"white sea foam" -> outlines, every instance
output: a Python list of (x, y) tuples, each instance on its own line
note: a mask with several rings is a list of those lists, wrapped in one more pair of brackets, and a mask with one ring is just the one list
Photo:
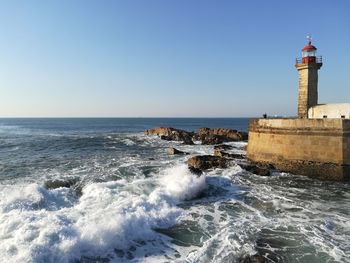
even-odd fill
[(181, 165), (166, 169), (163, 175), (160, 180), (160, 184), (162, 185), (164, 189), (166, 194), (170, 196), (179, 200), (188, 200), (193, 198), (197, 196), (201, 192), (205, 189), (206, 185), (205, 176), (198, 176), (193, 175), (188, 169), (186, 164)]
[(125, 139), (121, 141), (128, 146), (131, 146), (136, 144), (134, 141), (128, 138)]
[(193, 198), (205, 188), (205, 178), (192, 175), (184, 165), (167, 169), (158, 177), (159, 181), (150, 194), (136, 194), (128, 190), (131, 186), (125, 182), (92, 183), (85, 186), (80, 200), (68, 206), (69, 200), (64, 200), (63, 196), (67, 196), (67, 188), (48, 190), (36, 184), (24, 186), (4, 186), (1, 190), (0, 213), (0, 257), (7, 262), (66, 262), (83, 257), (101, 257), (114, 258), (114, 249), (127, 249), (133, 241), (154, 239), (157, 234), (151, 229), (168, 227), (177, 223), (183, 211), (175, 205), (181, 200)]

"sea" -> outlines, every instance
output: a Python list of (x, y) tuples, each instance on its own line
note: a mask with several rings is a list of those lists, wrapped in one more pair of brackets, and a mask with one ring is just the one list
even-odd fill
[[(156, 136), (145, 136), (143, 131), (158, 126), (173, 127), (190, 131), (203, 127), (223, 127), (247, 131), (249, 119), (244, 118), (26, 118), (0, 119), (0, 262), (77, 263), (120, 262), (249, 262), (243, 259), (250, 255), (261, 255), (269, 262), (303, 262), (307, 263), (338, 262), (350, 262), (350, 183), (318, 181), (299, 175), (277, 172), (268, 177), (253, 174), (243, 169), (242, 160), (235, 161), (226, 169), (209, 170), (200, 176), (192, 174), (185, 163), (190, 156), (213, 154), (213, 146), (203, 145), (184, 145), (179, 142), (161, 140)], [(246, 142), (230, 142), (233, 153), (245, 154)], [(189, 153), (189, 155), (169, 156), (166, 151), (170, 146)]]

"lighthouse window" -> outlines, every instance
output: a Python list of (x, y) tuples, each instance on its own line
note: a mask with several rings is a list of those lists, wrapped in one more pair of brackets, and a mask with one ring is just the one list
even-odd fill
[(316, 51), (312, 50), (308, 51), (304, 51), (302, 52), (302, 56), (305, 57), (316, 56)]
[(323, 118), (327, 118), (327, 115), (323, 115)]
[(341, 115), (341, 119), (342, 117), (344, 120), (345, 116), (346, 115)]

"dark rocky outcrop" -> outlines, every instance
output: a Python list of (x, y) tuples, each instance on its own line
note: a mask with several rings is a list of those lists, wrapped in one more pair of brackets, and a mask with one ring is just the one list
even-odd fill
[(228, 141), (240, 141), (247, 140), (248, 138), (248, 134), (245, 132), (238, 132), (237, 130), (225, 128), (216, 128), (212, 129), (208, 128), (199, 128), (196, 134), (200, 137), (210, 135), (219, 136), (226, 139)]
[(202, 128), (198, 129), (197, 133), (185, 131), (180, 129), (176, 129), (171, 127), (157, 127), (145, 131), (144, 134), (147, 135), (158, 135), (161, 139), (171, 141), (182, 141), (188, 145), (194, 145), (193, 140), (199, 140), (205, 145), (212, 145), (221, 144), (225, 142), (234, 141), (238, 141), (247, 140), (248, 134), (244, 132), (239, 132), (236, 130), (225, 128), (214, 128), (216, 129)]
[(231, 145), (223, 144), (218, 144), (220, 145), (215, 145), (214, 148), (214, 150), (223, 150), (221, 151), (229, 150), (235, 148)]
[(192, 135), (190, 136), (183, 136), (181, 140), (183, 141), (183, 144), (188, 145), (194, 145), (194, 143), (192, 139)]
[(265, 258), (258, 254), (254, 255), (248, 255), (241, 257), (238, 261), (238, 263), (267, 263), (267, 260)]
[(202, 156), (194, 156), (187, 160), (187, 163), (190, 168), (191, 169), (195, 168), (201, 170), (201, 171), (213, 168), (226, 168), (228, 164), (228, 159), (222, 157), (209, 155), (204, 155)]
[(171, 147), (167, 149), (167, 154), (170, 155), (182, 155), (189, 154), (189, 153), (181, 151), (173, 147)]
[(147, 135), (155, 135), (160, 136), (160, 138), (164, 140), (175, 141), (183, 141), (183, 143), (188, 145), (192, 145), (194, 144), (192, 140), (193, 135), (194, 133), (193, 132), (189, 132), (182, 130), (169, 127), (155, 127), (157, 128), (150, 129), (145, 131), (144, 134)]
[(245, 157), (245, 155), (240, 154), (228, 153), (222, 150), (218, 149), (215, 149), (214, 147), (214, 156), (224, 157), (232, 159), (244, 159)]
[(226, 137), (218, 135), (209, 134), (205, 135), (197, 135), (195, 136), (196, 140), (200, 140), (203, 145), (212, 145), (221, 144), (230, 140), (226, 138)]
[(77, 179), (72, 178), (70, 179), (63, 179), (49, 180), (44, 183), (44, 187), (47, 189), (54, 189), (63, 187), (68, 188), (69, 188), (75, 185), (78, 181)]
[(188, 167), (190, 171), (190, 172), (196, 175), (200, 176), (202, 174), (202, 170), (198, 168), (192, 167), (194, 166), (190, 166)]
[(250, 172), (257, 175), (264, 176), (269, 176), (271, 175), (271, 171), (270, 170), (275, 168), (273, 166), (258, 164), (250, 164), (248, 165), (241, 165), (241, 167)]
[(144, 131), (144, 134), (150, 136), (150, 135), (154, 135), (163, 136), (161, 135), (167, 136), (172, 135), (170, 134), (174, 131), (179, 131), (179, 130), (174, 128), (168, 127), (157, 127)]
[(160, 139), (170, 141), (173, 139), (169, 136), (164, 135), (160, 135)]

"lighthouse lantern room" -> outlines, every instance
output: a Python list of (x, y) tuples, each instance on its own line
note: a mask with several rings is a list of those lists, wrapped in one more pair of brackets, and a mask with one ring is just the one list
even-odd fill
[(316, 62), (316, 52), (317, 48), (311, 44), (311, 41), (309, 41), (307, 45), (302, 49), (302, 63), (305, 63)]

